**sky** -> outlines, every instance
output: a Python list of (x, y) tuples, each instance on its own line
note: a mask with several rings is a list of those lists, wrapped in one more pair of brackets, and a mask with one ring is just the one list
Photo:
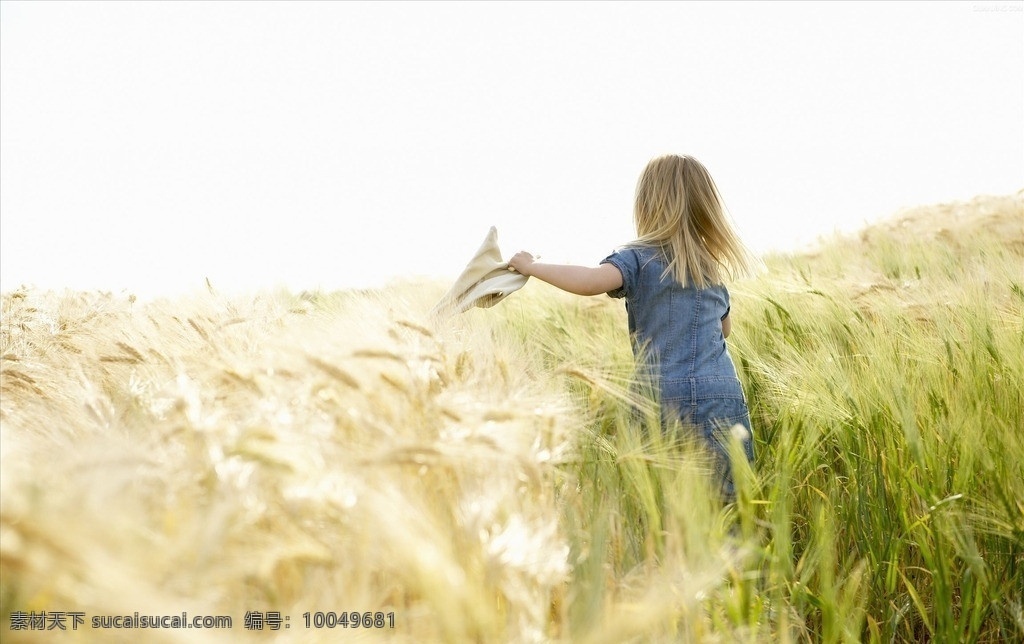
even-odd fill
[(2, 2), (0, 6), (0, 288), (98, 289), (147, 297), (187, 293), (210, 284), (224, 292), (372, 287), (419, 277), (454, 280), (493, 225), (506, 258), (522, 248), (549, 260), (593, 264), (633, 236), (632, 201), (637, 178), (648, 160), (665, 153), (692, 154), (710, 170), (742, 239), (757, 253), (804, 248), (825, 234), (854, 231), (907, 207), (1018, 192), (1024, 187), (1024, 7), (1023, 2), (287, 2)]

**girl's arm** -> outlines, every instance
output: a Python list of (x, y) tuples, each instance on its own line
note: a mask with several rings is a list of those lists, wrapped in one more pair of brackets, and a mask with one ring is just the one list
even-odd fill
[(620, 288), (623, 282), (621, 272), (613, 264), (602, 264), (596, 267), (541, 263), (536, 261), (533, 256), (525, 252), (519, 252), (510, 259), (509, 266), (524, 275), (535, 277), (568, 292), (580, 295), (597, 295)]
[(723, 338), (728, 338), (731, 332), (731, 328), (732, 324), (731, 321), (731, 317), (728, 313), (721, 321), (723, 336)]

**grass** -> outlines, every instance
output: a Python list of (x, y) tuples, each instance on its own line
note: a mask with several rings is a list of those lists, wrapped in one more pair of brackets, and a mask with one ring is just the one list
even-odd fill
[[(251, 641), (269, 636), (243, 628), (246, 611), (279, 612), (291, 620), (274, 641), (365, 640), (463, 642), (827, 642), (1014, 641), (1024, 636), (1024, 208), (1020, 195), (919, 208), (809, 254), (767, 257), (767, 274), (732, 286), (735, 328), (729, 342), (752, 409), (757, 457), (753, 467), (738, 469), (738, 503), (722, 509), (711, 500), (705, 459), (684, 434), (647, 431), (657, 410), (631, 393), (632, 362), (621, 301), (567, 296), (536, 282), (492, 309), (471, 311), (439, 326), (425, 316), (446, 285), (399, 284), (381, 291), (201, 297), (146, 303), (111, 294), (4, 292), (0, 344), (0, 599), (4, 641), (49, 641), (51, 633), (8, 628), (18, 613), (82, 611), (87, 617), (79, 641)], [(89, 627), (92, 616), (136, 613), (232, 616), (231, 630), (100, 630)], [(393, 611), (395, 628), (347, 630), (305, 628), (306, 611)]]

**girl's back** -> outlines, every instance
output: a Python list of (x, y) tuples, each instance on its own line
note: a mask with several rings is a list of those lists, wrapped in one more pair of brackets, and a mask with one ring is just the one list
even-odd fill
[(702, 289), (682, 285), (671, 275), (665, 275), (666, 263), (660, 248), (634, 245), (623, 248), (601, 262), (615, 265), (622, 275), (623, 286), (609, 293), (613, 297), (625, 297), (630, 335), (637, 358), (642, 357), (653, 367), (657, 366), (661, 379), (681, 379), (715, 377), (736, 377), (736, 372), (728, 353), (722, 330), (722, 321), (730, 310), (729, 292), (724, 285), (712, 285)]
[(622, 286), (608, 293), (613, 297), (625, 297), (631, 342), (639, 364), (658, 393), (663, 420), (668, 426), (677, 421), (696, 430), (700, 439), (716, 454), (722, 493), (728, 499), (734, 495), (733, 481), (728, 463), (728, 443), (736, 425), (743, 426), (742, 445), (746, 456), (751, 462), (754, 456), (749, 414), (741, 384), (725, 342), (722, 324), (730, 309), (728, 289), (719, 284), (698, 288), (692, 285), (683, 286), (672, 274), (666, 274), (666, 261), (660, 247), (631, 245), (617, 251), (601, 262), (614, 265), (622, 275)]

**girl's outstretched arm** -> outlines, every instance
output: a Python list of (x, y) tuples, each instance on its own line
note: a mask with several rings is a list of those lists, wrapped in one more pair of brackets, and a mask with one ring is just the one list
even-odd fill
[(521, 251), (512, 257), (509, 262), (510, 267), (524, 275), (535, 277), (568, 292), (580, 295), (598, 295), (621, 287), (623, 283), (620, 271), (613, 264), (603, 264), (596, 267), (543, 263), (537, 262), (531, 254)]

